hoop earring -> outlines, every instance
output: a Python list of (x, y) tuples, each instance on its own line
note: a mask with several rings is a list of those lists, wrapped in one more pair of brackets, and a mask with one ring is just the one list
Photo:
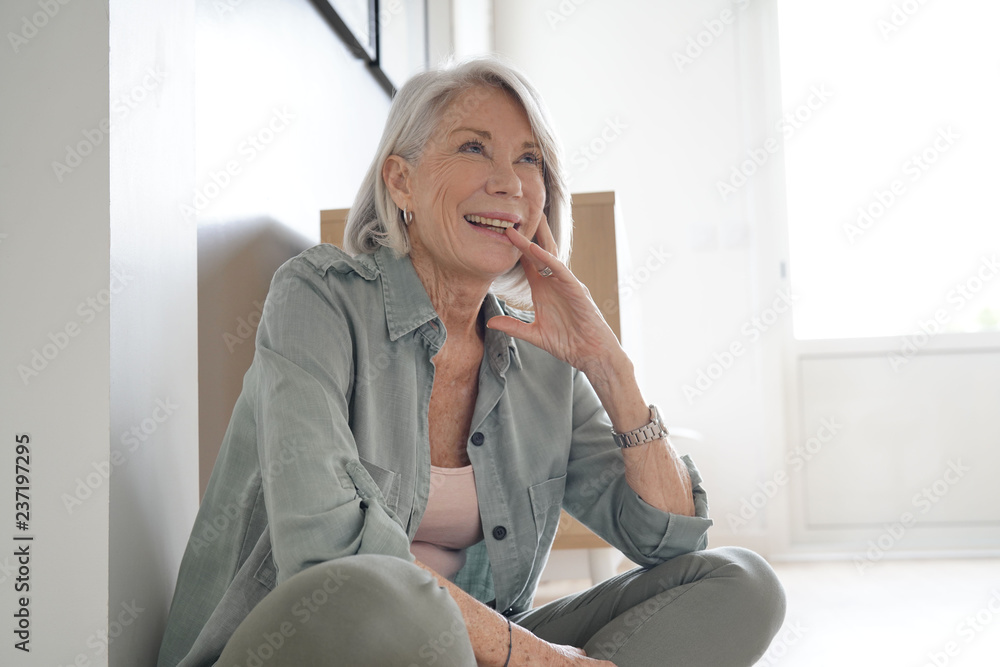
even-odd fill
[(402, 212), (404, 224), (408, 226), (412, 223), (413, 219), (413, 211), (408, 211), (405, 205)]

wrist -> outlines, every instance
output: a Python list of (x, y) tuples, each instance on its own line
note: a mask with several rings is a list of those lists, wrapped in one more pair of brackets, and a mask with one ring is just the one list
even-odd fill
[(649, 406), (644, 400), (635, 377), (633, 364), (627, 356), (622, 354), (622, 358), (611, 360), (607, 363), (585, 371), (615, 430), (620, 433), (640, 428), (649, 422)]
[(612, 429), (616, 444), (623, 449), (629, 449), (642, 446), (658, 440), (665, 439), (668, 434), (658, 410), (655, 405), (649, 405), (649, 422), (631, 431), (622, 432)]
[(621, 349), (614, 355), (603, 355), (594, 360), (585, 368), (581, 369), (587, 376), (594, 388), (599, 392), (603, 389), (613, 390), (619, 386), (626, 383), (628, 378), (634, 379), (634, 367), (630, 358)]
[(561, 656), (561, 655), (553, 644), (535, 635), (525, 628), (514, 623), (512, 624), (511, 653), (509, 667), (517, 665), (543, 665), (551, 664), (552, 660)]

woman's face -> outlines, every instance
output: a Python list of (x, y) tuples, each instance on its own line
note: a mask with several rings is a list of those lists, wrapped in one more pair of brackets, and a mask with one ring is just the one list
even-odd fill
[(429, 260), (446, 272), (489, 282), (513, 268), (520, 254), (504, 234), (504, 227), (512, 224), (528, 238), (533, 238), (542, 216), (545, 198), (541, 152), (533, 136), (527, 115), (518, 103), (506, 93), (494, 88), (480, 87), (464, 92), (447, 107), (416, 165), (411, 165), (408, 183), (414, 220), (409, 229), (414, 261)]

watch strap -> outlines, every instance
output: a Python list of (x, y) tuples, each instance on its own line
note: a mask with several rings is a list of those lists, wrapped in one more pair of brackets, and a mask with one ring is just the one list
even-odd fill
[(651, 441), (667, 437), (669, 434), (660, 417), (658, 409), (653, 405), (649, 405), (650, 413), (650, 422), (645, 425), (633, 430), (623, 433), (619, 433), (612, 428), (612, 433), (616, 443), (621, 448), (627, 448), (645, 444)]

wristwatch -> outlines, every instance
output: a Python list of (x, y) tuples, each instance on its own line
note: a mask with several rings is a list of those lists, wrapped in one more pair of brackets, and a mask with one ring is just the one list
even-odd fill
[(663, 423), (656, 405), (649, 405), (651, 422), (637, 429), (623, 433), (618, 433), (612, 428), (611, 430), (617, 445), (621, 448), (626, 448), (641, 445), (651, 441), (667, 437), (669, 434)]

